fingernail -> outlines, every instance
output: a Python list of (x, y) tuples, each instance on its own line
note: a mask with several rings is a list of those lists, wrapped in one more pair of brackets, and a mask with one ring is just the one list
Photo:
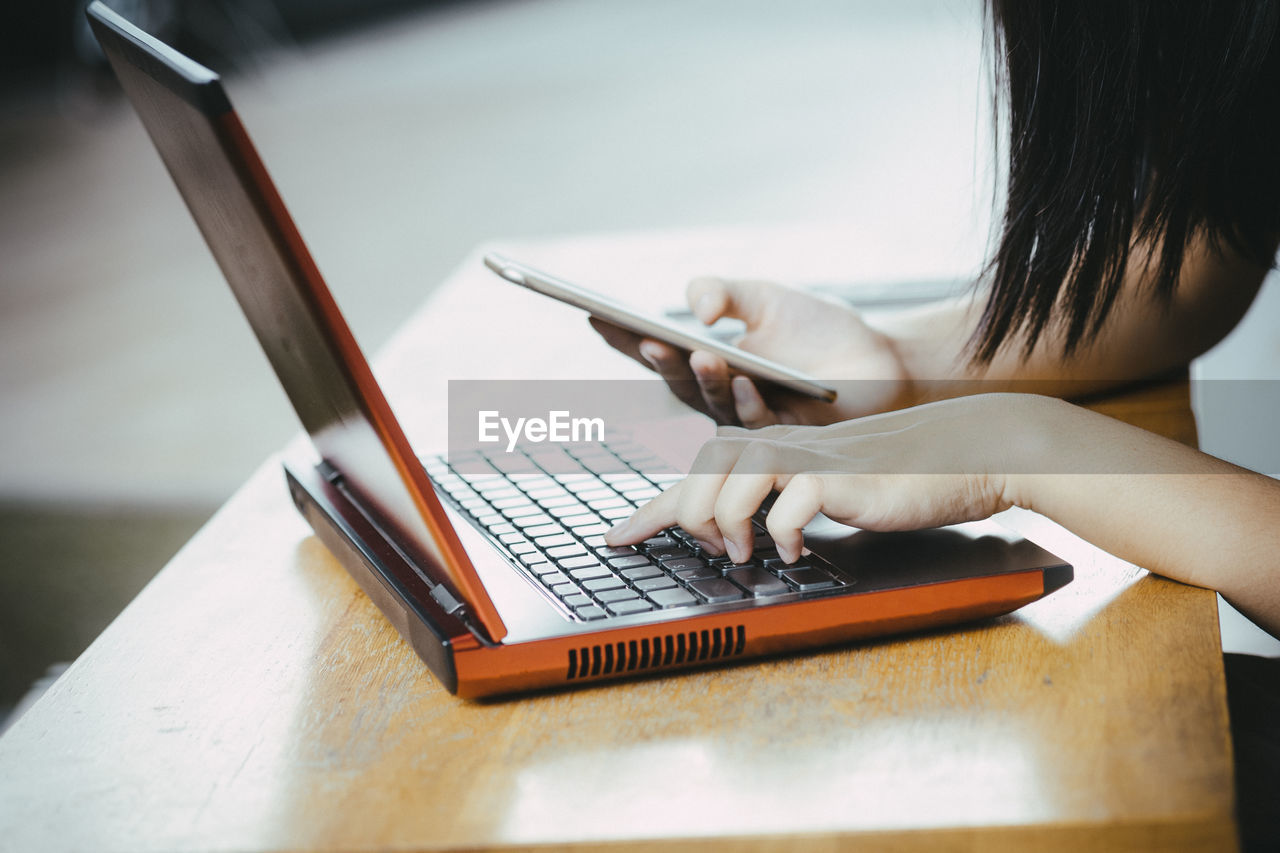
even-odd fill
[(658, 366), (658, 358), (653, 345), (646, 342), (640, 344), (638, 349), (641, 355), (655, 370)]
[(725, 548), (728, 555), (734, 563), (740, 563), (744, 561), (745, 555), (744, 550), (735, 542), (727, 538), (725, 540)]
[(735, 402), (739, 405), (744, 405), (748, 403), (750, 399), (749, 384), (751, 381), (744, 376), (735, 376), (731, 382), (731, 389)]
[(781, 558), (785, 563), (790, 564), (795, 562), (796, 558), (795, 554), (789, 549), (775, 542), (775, 546), (778, 553)]

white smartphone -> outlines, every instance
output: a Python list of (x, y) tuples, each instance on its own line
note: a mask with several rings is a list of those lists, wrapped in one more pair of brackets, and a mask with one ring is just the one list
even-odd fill
[(769, 382), (807, 396), (832, 403), (837, 397), (837, 391), (800, 372), (752, 354), (705, 334), (681, 328), (666, 320), (642, 312), (609, 297), (555, 277), (495, 253), (487, 253), (484, 257), (485, 265), (506, 280), (579, 308), (598, 318), (643, 336), (662, 341), (684, 351), (705, 350), (720, 356), (733, 369), (743, 374)]

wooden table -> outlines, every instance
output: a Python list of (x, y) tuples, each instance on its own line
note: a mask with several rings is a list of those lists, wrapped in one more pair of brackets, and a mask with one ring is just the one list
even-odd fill
[[(445, 693), (293, 510), (276, 460), (269, 460), (0, 743), (0, 848), (16, 850), (383, 850), (647, 846), (676, 840), (681, 849), (1197, 849), (1234, 848), (1232, 767), (1215, 603), (1212, 593), (1147, 575), (1028, 513), (1011, 514), (1010, 523), (1076, 564), (1075, 582), (1013, 615), (962, 630), (887, 640), (789, 658), (492, 703), (468, 703)], [(380, 375), (419, 449), (440, 448), (447, 378), (640, 375), (623, 359), (606, 353), (574, 312), (500, 282), (480, 267), (472, 256), (382, 354)], [(689, 274), (735, 266), (762, 275), (828, 276), (875, 247), (848, 246), (813, 260), (833, 235), (807, 231), (748, 241), (739, 231), (688, 236), (639, 236), (503, 247), (514, 255), (608, 287), (650, 287), (653, 300), (670, 298)]]

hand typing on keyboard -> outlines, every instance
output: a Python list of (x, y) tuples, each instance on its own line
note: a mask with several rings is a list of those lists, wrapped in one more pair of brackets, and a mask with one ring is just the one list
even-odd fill
[(840, 522), (875, 531), (915, 529), (984, 518), (1012, 505), (1005, 493), (1004, 466), (1015, 447), (1008, 439), (1026, 425), (1021, 416), (1047, 398), (992, 394), (954, 399), (827, 426), (773, 426), (755, 431), (726, 426), (698, 452), (690, 476), (663, 492), (604, 535), (607, 543), (618, 546), (641, 541), (674, 524), (689, 532), (707, 552), (726, 553), (735, 563), (749, 560), (754, 546), (753, 517), (770, 494), (778, 493), (765, 522), (780, 557), (789, 564), (800, 558), (803, 547), (802, 528), (820, 512)]
[(730, 605), (752, 599), (820, 593), (840, 588), (849, 581), (832, 567), (806, 562), (784, 564), (762, 528), (753, 533), (754, 560), (739, 563), (701, 548), (691, 534), (674, 526), (633, 545), (611, 546), (603, 538), (610, 525), (682, 478), (639, 444), (614, 442), (524, 449), (517, 453), (464, 453), (425, 461), (427, 469), (438, 489), (546, 592), (577, 619), (587, 621), (642, 614), (653, 610), (712, 605)]

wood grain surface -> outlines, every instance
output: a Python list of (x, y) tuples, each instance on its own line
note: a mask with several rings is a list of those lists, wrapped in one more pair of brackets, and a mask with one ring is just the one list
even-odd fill
[[(1076, 580), (1058, 593), (1005, 617), (965, 628), (690, 673), (488, 703), (463, 702), (444, 691), (293, 510), (276, 460), (269, 460), (0, 743), (0, 848), (15, 850), (400, 850), (648, 847), (675, 842), (680, 849), (749, 850), (1233, 849), (1235, 842), (1229, 736), (1214, 596), (1123, 564), (1031, 513), (1011, 512), (1003, 520), (1075, 564)], [(639, 376), (590, 338), (580, 315), (496, 280), (472, 257), (386, 350), (379, 371), (420, 452), (440, 447), (447, 379), (469, 376)], [(577, 240), (508, 249), (512, 254), (639, 295), (648, 275), (667, 284), (756, 245), (763, 276), (809, 255), (809, 238), (792, 235), (767, 247), (729, 233)]]

